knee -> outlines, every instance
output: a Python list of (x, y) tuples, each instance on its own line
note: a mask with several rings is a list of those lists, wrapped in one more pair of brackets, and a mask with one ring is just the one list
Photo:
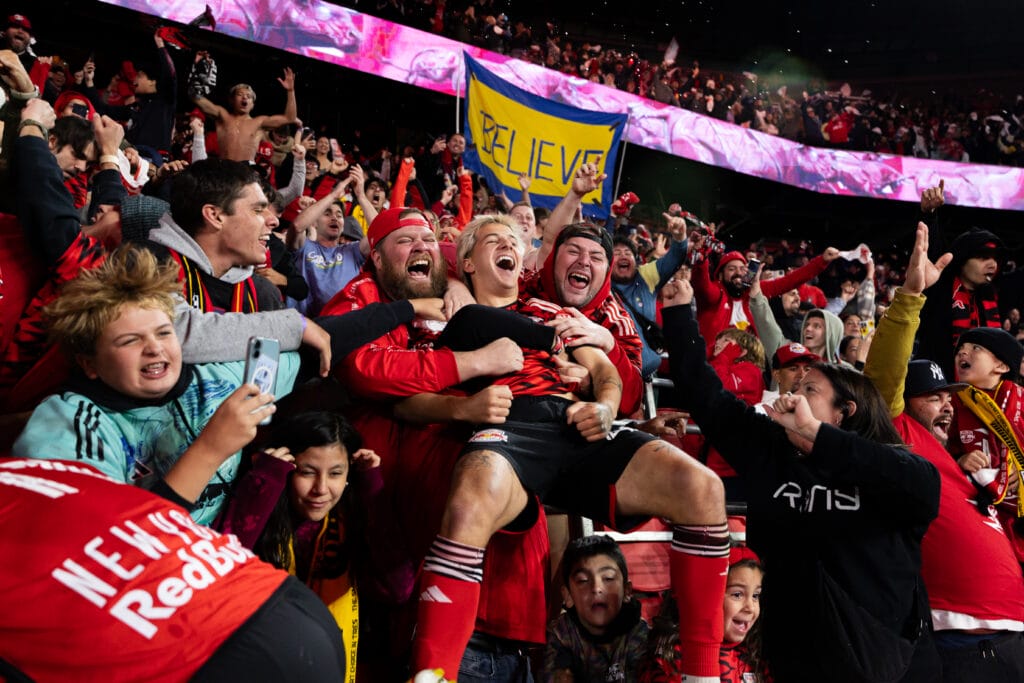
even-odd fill
[(448, 526), (455, 530), (488, 527), (499, 514), (507, 497), (507, 478), (501, 469), (487, 466), (489, 454), (472, 453), (464, 457), (457, 467), (454, 478), (452, 491), (447, 505), (446, 516), (448, 520)]
[(725, 493), (724, 486), (718, 475), (708, 468), (695, 461), (681, 463), (675, 470), (673, 477), (675, 490), (679, 492), (679, 511), (686, 517), (699, 516), (708, 520), (721, 521), (725, 516)]

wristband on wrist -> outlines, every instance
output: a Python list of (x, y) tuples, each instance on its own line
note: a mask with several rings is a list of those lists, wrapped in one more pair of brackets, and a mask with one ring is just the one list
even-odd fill
[(42, 134), (42, 138), (48, 138), (49, 132), (48, 128), (40, 122), (33, 119), (25, 119), (20, 122), (18, 129), (19, 134), (24, 128), (29, 126), (36, 127)]
[(111, 154), (104, 154), (99, 157), (98, 162), (101, 165), (105, 163), (111, 163), (109, 164), (119, 165), (119, 159), (117, 155)]
[(26, 101), (39, 97), (40, 95), (38, 86), (34, 86), (31, 91), (23, 92), (12, 90), (10, 92), (11, 99)]

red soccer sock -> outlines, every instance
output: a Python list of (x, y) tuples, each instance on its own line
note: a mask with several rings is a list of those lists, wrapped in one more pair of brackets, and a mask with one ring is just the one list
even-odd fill
[(719, 653), (724, 636), (723, 603), (728, 570), (729, 540), (727, 523), (712, 525), (677, 525), (673, 527), (674, 534), (670, 555), (670, 577), (680, 616), (681, 671), (685, 675), (720, 678)]
[(441, 668), (448, 679), (454, 681), (458, 676), (460, 662), (474, 628), (480, 595), (484, 550), (438, 537), (427, 556), (421, 576), (417, 626), (412, 655), (412, 671)]

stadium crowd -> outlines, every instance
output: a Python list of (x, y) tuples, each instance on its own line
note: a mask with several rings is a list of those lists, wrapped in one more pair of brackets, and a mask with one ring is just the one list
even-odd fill
[(756, 130), (810, 145), (943, 160), (1014, 166), (1024, 165), (1024, 95), (979, 88), (976, 92), (926, 96), (892, 92), (853, 91), (848, 83), (829, 85), (817, 78), (797, 77), (774, 73), (760, 74), (745, 67), (724, 70), (702, 67), (699, 54), (683, 59), (674, 37), (664, 53), (644, 55), (628, 47), (604, 44), (587, 35), (569, 35), (549, 18), (510, 16), (514, 8), (488, 0), (465, 2), (387, 0), (383, 2), (341, 2), (364, 12), (544, 66), (569, 74)]
[[(998, 234), (975, 228), (941, 244), (942, 184), (923, 192), (913, 245), (900, 254), (782, 239), (727, 245), (713, 223), (670, 203), (654, 227), (631, 217), (639, 195), (625, 191), (605, 221), (584, 214), (583, 198), (607, 179), (596, 165), (580, 164), (563, 199), (549, 212), (531, 206), (529, 177), (520, 178), (521, 198), (496, 195), (462, 163), (466, 139), (456, 131), (421, 149), (343, 150), (335, 140), (345, 131), (313, 130), (297, 119), (303, 93), (291, 68), (281, 69), (278, 93), (256, 93), (244, 73), (218, 72), (216, 50), (169, 49), (181, 34), (160, 26), (149, 54), (134, 56), (105, 84), (91, 59), (76, 68), (32, 51), (33, 20), (15, 13), (4, 21), (0, 68), (5, 94), (0, 203), (0, 434), (0, 536), (11, 560), (0, 571), (0, 676), (12, 680), (523, 681), (1018, 681), (1024, 678), (1024, 449), (1022, 277)], [(630, 583), (630, 554), (606, 533), (564, 539), (565, 513), (586, 517), (605, 530), (629, 532), (655, 518), (671, 539), (657, 550), (669, 590), (640, 599)]]

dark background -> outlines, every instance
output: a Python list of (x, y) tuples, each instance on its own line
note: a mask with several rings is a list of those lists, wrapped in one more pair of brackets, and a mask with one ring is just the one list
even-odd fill
[[(543, 22), (556, 7), (559, 29), (579, 41), (583, 33), (604, 45), (658, 60), (673, 34), (680, 43), (679, 61), (699, 59), (704, 70), (753, 70), (767, 78), (819, 77), (835, 86), (848, 79), (855, 93), (862, 91), (919, 93), (936, 99), (961, 97), (983, 86), (1008, 95), (1024, 91), (1019, 63), (1024, 44), (1024, 10), (1019, 2), (986, 0), (982, 2), (828, 3), (719, 3), (703, 0), (651, 3), (622, 2), (556, 3), (527, 1), (506, 3), (510, 17)], [(728, 241), (738, 246), (762, 238), (812, 239), (819, 249), (830, 244), (845, 249), (867, 241), (875, 250), (910, 246), (918, 210), (913, 203), (822, 195), (699, 164), (635, 146), (625, 148), (620, 191), (633, 190), (641, 197), (641, 217), (655, 218), (673, 200), (704, 219), (725, 223)], [(192, 44), (213, 51), (218, 62), (221, 90), (240, 80), (253, 84), (258, 94), (257, 112), (277, 112), (283, 107), (283, 94), (275, 79), (285, 65), (296, 69), (299, 112), (305, 124), (328, 130), (345, 148), (357, 142), (362, 150), (428, 143), (431, 136), (454, 129), (454, 98), (222, 36), (200, 32)], [(123, 59), (152, 60), (152, 32), (157, 20), (94, 1), (44, 0), (30, 3), (4, 3), (8, 13), (21, 11), (34, 23), (37, 53), (62, 55), (75, 71), (90, 54), (97, 63), (97, 85), (102, 88)], [(1015, 250), (1024, 247), (1021, 213), (946, 206), (942, 213), (942, 230), (950, 236), (975, 224), (998, 232)], [(189, 68), (190, 54), (172, 51), (182, 83)], [(345, 3), (362, 11), (372, 11), (372, 3)], [(179, 110), (188, 104), (182, 91)]]

